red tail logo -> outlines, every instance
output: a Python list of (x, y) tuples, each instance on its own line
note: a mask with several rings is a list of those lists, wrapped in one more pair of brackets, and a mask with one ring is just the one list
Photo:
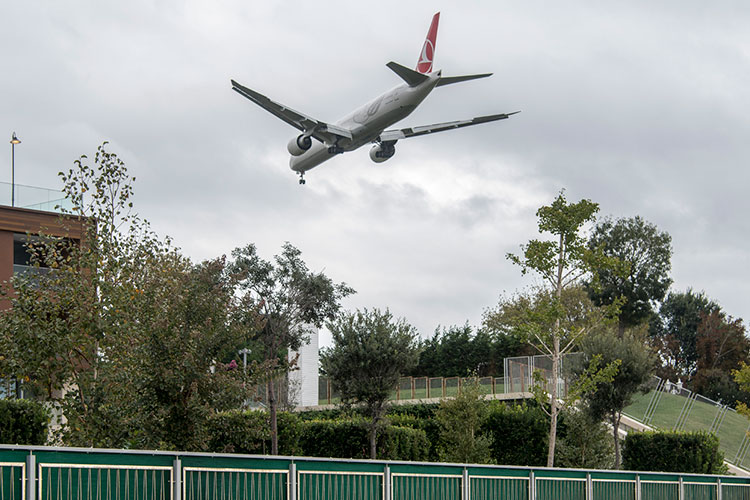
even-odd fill
[(424, 74), (429, 73), (432, 71), (433, 60), (435, 51), (437, 32), (440, 12), (439, 12), (434, 15), (425, 41), (421, 51), (417, 66), (417, 71)]

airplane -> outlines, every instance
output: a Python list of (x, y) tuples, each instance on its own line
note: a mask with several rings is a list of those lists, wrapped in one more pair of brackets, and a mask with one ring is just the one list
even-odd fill
[(334, 123), (324, 122), (294, 110), (232, 80), (232, 89), (301, 132), (290, 140), (286, 148), (291, 155), (289, 167), (300, 176), (299, 183), (305, 184), (304, 173), (339, 154), (355, 150), (368, 143), (374, 143), (368, 154), (374, 163), (382, 163), (394, 156), (396, 142), (403, 139), (505, 119), (521, 111), (476, 117), (469, 119), (401, 129), (385, 130), (390, 126), (410, 115), (434, 88), (446, 85), (492, 76), (492, 73), (442, 77), (442, 70), (432, 72), (440, 12), (433, 16), (415, 71), (392, 61), (385, 65), (397, 74), (404, 82), (372, 100)]

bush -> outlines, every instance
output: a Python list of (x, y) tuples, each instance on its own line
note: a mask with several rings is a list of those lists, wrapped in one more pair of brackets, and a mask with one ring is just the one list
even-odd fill
[(623, 447), (623, 465), (626, 470), (675, 472), (705, 474), (719, 474), (726, 473), (727, 469), (723, 462), (723, 455), (719, 450), (719, 440), (715, 435), (703, 432), (684, 433), (680, 432), (645, 432), (639, 433), (631, 432), (626, 437)]
[(30, 400), (2, 399), (0, 403), (0, 443), (7, 444), (32, 445), (42, 445), (46, 443), (48, 426), (50, 418), (48, 411), (40, 402)]
[[(341, 420), (313, 420), (301, 422), (300, 426), (301, 430), (299, 442), (302, 454), (308, 456), (339, 458), (369, 458), (369, 436), (367, 428), (368, 422), (360, 418)], [(388, 426), (378, 432), (378, 458), (392, 460), (410, 460), (417, 461), (427, 459), (429, 444), (425, 432), (420, 429), (406, 427)]]
[(492, 402), (485, 426), (491, 437), (491, 456), (495, 463), (504, 465), (542, 466), (546, 464), (548, 448), (549, 419), (540, 407), (531, 404), (509, 405), (504, 403)]
[[(208, 446), (210, 451), (228, 453), (251, 454), (266, 454), (271, 451), (269, 414), (263, 411), (239, 410), (232, 410), (219, 413), (209, 419), (209, 441)], [(277, 425), (279, 440), (279, 454), (284, 455), (296, 455), (300, 453), (299, 443), (300, 433), (300, 419), (296, 414), (280, 411), (277, 415)]]
[(555, 452), (555, 466), (567, 468), (610, 469), (614, 467), (614, 446), (612, 432), (603, 422), (592, 419), (584, 409), (577, 410), (573, 409), (562, 413), (565, 428), (557, 444)]
[(438, 462), (439, 458), (438, 445), (440, 438), (441, 427), (437, 419), (432, 417), (420, 417), (406, 413), (402, 414), (389, 414), (387, 418), (392, 426), (403, 427), (422, 430), (425, 434), (428, 442), (425, 452), (425, 460)]

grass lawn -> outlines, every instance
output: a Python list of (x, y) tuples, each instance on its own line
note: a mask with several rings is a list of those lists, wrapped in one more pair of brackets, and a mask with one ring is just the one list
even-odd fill
[[(720, 441), (720, 448), (724, 453), (725, 459), (733, 462), (750, 423), (747, 418), (729, 409), (726, 413), (722, 423), (717, 432), (717, 436)], [(663, 393), (650, 423), (653, 427), (664, 430), (669, 430), (673, 429), (678, 419), (686, 400), (683, 396), (666, 393)], [(719, 408), (712, 404), (695, 400), (682, 430), (688, 431), (708, 431), (717, 415)], [(625, 414), (640, 421), (644, 420), (645, 412), (653, 394), (653, 390), (645, 395), (635, 396), (633, 403), (624, 410)], [(746, 468), (750, 467), (750, 454), (741, 465)]]

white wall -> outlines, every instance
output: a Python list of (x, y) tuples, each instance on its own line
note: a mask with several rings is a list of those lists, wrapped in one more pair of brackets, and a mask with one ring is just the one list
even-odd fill
[[(299, 351), (298, 369), (293, 371), (289, 375), (290, 402), (293, 398), (295, 406), (315, 406), (319, 404), (318, 395), (319, 334), (317, 329), (310, 327), (309, 332), (310, 340), (309, 344), (302, 346)], [(297, 353), (290, 353), (290, 359), (293, 359)]]

